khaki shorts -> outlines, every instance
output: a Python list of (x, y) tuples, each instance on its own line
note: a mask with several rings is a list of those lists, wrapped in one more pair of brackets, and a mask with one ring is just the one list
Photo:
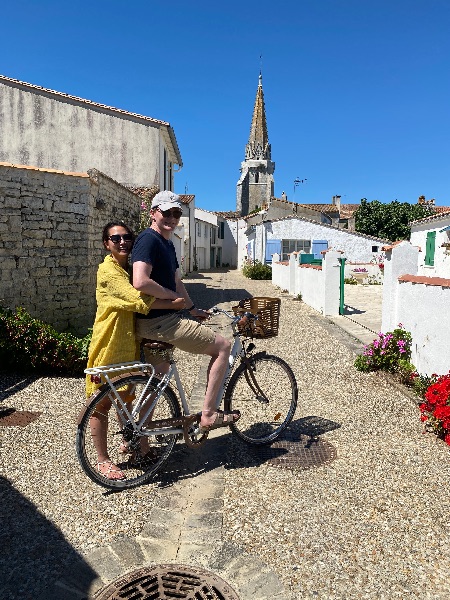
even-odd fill
[[(139, 344), (142, 339), (151, 339), (157, 341), (163, 341), (174, 345), (175, 347), (184, 351), (196, 354), (204, 354), (207, 348), (215, 339), (215, 334), (210, 328), (203, 325), (196, 321), (180, 317), (177, 313), (151, 319), (136, 319), (136, 337)], [(154, 364), (160, 361), (148, 360)]]

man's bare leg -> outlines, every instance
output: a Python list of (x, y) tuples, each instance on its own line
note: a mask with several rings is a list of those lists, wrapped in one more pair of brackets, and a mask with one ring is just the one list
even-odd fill
[(202, 411), (201, 426), (206, 427), (212, 425), (215, 420), (217, 411), (216, 406), (217, 395), (221, 386), (223, 378), (226, 372), (231, 348), (231, 342), (219, 335), (216, 335), (215, 340), (205, 349), (204, 354), (212, 356), (208, 367), (207, 376), (207, 383), (204, 402)]

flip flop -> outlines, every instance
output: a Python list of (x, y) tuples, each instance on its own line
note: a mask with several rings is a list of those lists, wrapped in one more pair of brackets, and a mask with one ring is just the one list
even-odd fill
[[(115, 465), (111, 460), (104, 461), (97, 463), (97, 469), (100, 474), (107, 479), (112, 480), (122, 480), (126, 479), (125, 474), (119, 469), (112, 469), (118, 465)], [(102, 470), (101, 465), (108, 465), (108, 469)]]
[(214, 421), (211, 425), (207, 426), (201, 426), (200, 424), (199, 431), (201, 433), (213, 430), (222, 427), (228, 427), (232, 424), (238, 421), (241, 416), (239, 410), (231, 411), (226, 411), (218, 410)]

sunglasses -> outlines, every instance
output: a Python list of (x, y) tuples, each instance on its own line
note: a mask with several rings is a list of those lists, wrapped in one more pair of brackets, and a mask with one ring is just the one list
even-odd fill
[(182, 215), (182, 211), (178, 209), (174, 209), (162, 210), (158, 208), (158, 210), (165, 218), (174, 217), (175, 219), (179, 219)]
[(133, 240), (133, 236), (132, 234), (128, 234), (122, 235), (115, 234), (107, 237), (107, 238), (113, 242), (113, 244), (118, 244), (122, 240), (125, 242), (132, 242)]

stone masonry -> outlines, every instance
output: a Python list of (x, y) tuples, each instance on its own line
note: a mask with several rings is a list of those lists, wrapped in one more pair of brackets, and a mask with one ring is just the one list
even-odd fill
[(101, 239), (102, 227), (109, 221), (119, 219), (136, 228), (139, 222), (140, 200), (136, 195), (109, 177), (94, 169), (84, 173), (75, 173), (4, 163), (0, 163), (0, 306), (12, 308), (23, 306), (35, 317), (50, 323), (59, 330), (71, 330), (82, 335), (92, 325), (96, 309), (95, 292), (96, 270), (104, 255)]

